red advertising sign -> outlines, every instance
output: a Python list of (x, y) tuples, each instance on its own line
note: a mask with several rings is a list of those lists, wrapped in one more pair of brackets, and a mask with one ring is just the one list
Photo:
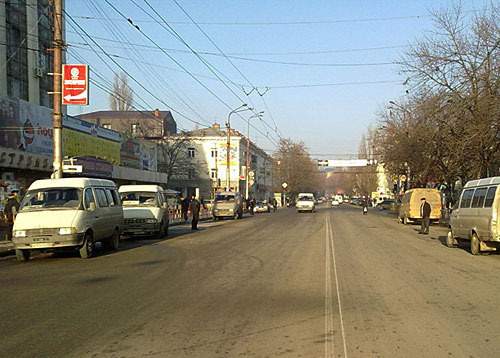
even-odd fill
[(63, 104), (78, 105), (88, 105), (88, 65), (63, 65), (63, 73), (62, 90)]

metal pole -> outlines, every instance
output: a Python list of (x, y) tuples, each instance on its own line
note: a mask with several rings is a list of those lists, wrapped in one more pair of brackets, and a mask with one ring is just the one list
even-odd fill
[(249, 152), (250, 148), (249, 129), (249, 123), (250, 117), (248, 120), (247, 139), (246, 161), (246, 196), (245, 196), (248, 201), (249, 198)]
[(54, 41), (53, 45), (54, 49), (53, 92), (54, 97), (53, 98), (53, 178), (62, 178), (62, 48), (63, 44), (62, 37), (62, 0), (53, 0), (54, 4)]
[(230, 191), (230, 117), (233, 112), (234, 111), (231, 111), (228, 116), (228, 122), (226, 123), (227, 137), (227, 143), (226, 150), (227, 148), (226, 168), (226, 191)]

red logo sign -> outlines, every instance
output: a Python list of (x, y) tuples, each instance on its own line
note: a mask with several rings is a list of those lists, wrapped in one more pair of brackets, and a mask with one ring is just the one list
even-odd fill
[(62, 98), (63, 96), (62, 104), (78, 105), (88, 105), (88, 65), (63, 65)]

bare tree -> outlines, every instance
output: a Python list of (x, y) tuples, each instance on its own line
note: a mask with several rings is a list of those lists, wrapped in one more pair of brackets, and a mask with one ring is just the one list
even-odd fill
[(114, 75), (113, 84), (113, 91), (109, 97), (110, 109), (114, 111), (127, 111), (132, 110), (133, 97), (133, 93), (128, 83), (128, 79), (127, 75), (123, 72), (121, 72), (120, 75), (116, 74)]
[(191, 141), (190, 137), (183, 133), (180, 134), (167, 136), (161, 139), (157, 140), (159, 156), (158, 159), (158, 170), (167, 174), (167, 183), (170, 183), (172, 179), (185, 180), (187, 179), (196, 180), (198, 176), (196, 168), (196, 163), (189, 156), (189, 149), (191, 146)]
[(275, 159), (278, 164), (278, 177), (279, 183), (287, 183), (287, 192), (293, 197), (302, 192), (318, 192), (324, 190), (324, 176), (318, 172), (317, 165), (310, 157), (305, 145), (301, 142), (295, 142), (290, 139), (281, 139), (278, 151)]

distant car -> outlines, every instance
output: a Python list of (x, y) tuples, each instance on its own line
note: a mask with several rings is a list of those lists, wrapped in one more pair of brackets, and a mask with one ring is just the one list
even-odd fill
[(395, 201), (393, 200), (383, 200), (381, 203), (377, 204), (377, 206), (376, 207), (382, 210), (390, 210), (395, 205)]
[(344, 203), (348, 203), (349, 201), (349, 199), (344, 199)]
[(338, 200), (337, 199), (333, 199), (335, 200), (332, 200), (331, 205), (334, 206), (339, 206), (340, 204)]
[(270, 212), (270, 208), (268, 204), (263, 202), (257, 202), (255, 207), (254, 208), (254, 212), (258, 213), (261, 212)]

